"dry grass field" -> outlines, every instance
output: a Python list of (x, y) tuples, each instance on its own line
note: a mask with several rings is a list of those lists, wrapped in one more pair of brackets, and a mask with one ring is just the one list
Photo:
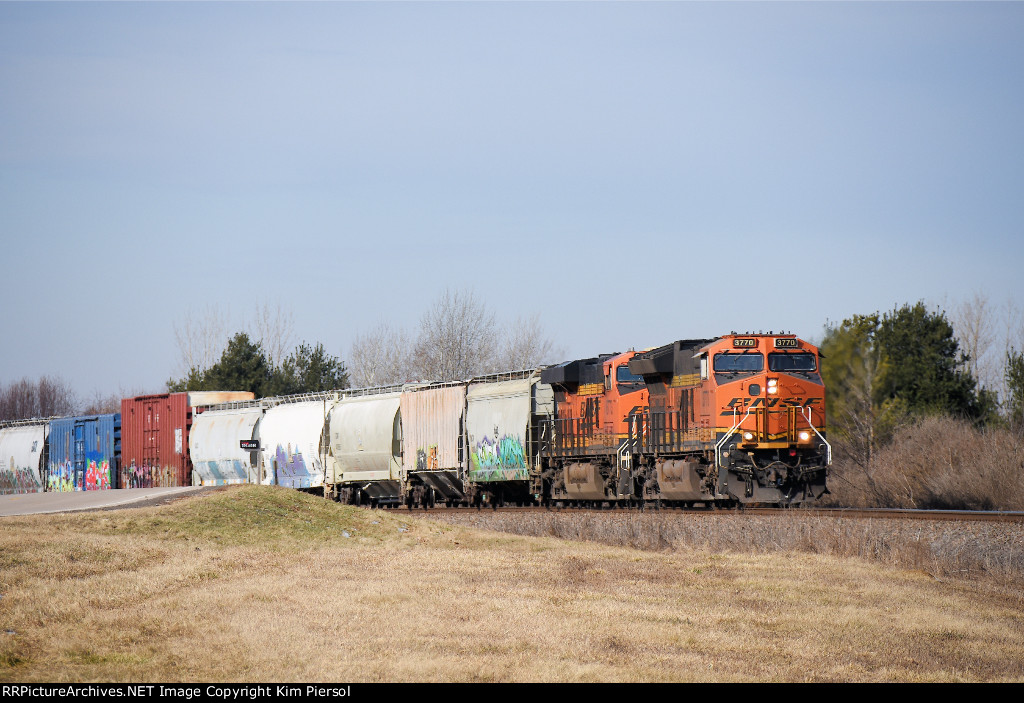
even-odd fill
[(658, 550), (499, 533), (411, 517), (400, 512), (373, 512), (344, 507), (285, 489), (238, 487), (156, 508), (0, 519), (0, 681), (699, 681), (1024, 681), (1024, 599), (1004, 582), (950, 580), (857, 558), (792, 551), (762, 553), (681, 546)]
[(937, 578), (983, 579), (988, 587), (1001, 582), (1009, 591), (1024, 589), (1024, 521), (998, 522), (846, 517), (819, 514), (812, 510), (794, 509), (785, 514), (769, 515), (735, 511), (712, 512), (663, 510), (635, 511), (535, 511), (524, 514), (468, 510), (428, 512), (432, 520), (529, 536), (548, 536), (659, 551), (697, 550), (716, 552), (784, 553), (801, 552), (859, 558), (908, 569), (921, 570)]

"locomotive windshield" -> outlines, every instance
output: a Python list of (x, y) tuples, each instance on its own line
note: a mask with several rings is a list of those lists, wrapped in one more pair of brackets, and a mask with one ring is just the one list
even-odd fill
[(737, 353), (727, 352), (714, 355), (714, 371), (717, 373), (729, 373), (758, 372), (763, 370), (764, 364), (764, 358), (762, 354), (758, 353)]
[(645, 388), (643, 377), (634, 373), (630, 372), (627, 364), (623, 364), (616, 369), (616, 379), (618, 386), (619, 392), (624, 394)]
[(792, 371), (803, 372), (811, 372), (816, 371), (816, 360), (814, 355), (809, 353), (770, 353), (768, 356), (769, 367), (770, 371), (777, 372), (788, 372)]

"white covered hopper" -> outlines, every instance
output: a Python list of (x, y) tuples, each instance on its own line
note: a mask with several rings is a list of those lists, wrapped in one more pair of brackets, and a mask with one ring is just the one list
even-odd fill
[(41, 469), (41, 458), (48, 427), (48, 421), (37, 424), (22, 424), (0, 428), (0, 494), (32, 493), (44, 491), (44, 480)]
[(253, 440), (256, 427), (264, 412), (260, 406), (234, 409), (212, 410), (195, 414), (189, 436), (190, 454), (193, 464), (193, 483), (197, 485), (220, 485), (242, 483), (260, 483), (256, 458), (256, 453), (241, 449), (240, 440)]
[(400, 410), (401, 392), (390, 393), (344, 398), (335, 405), (330, 414), (330, 436), (331, 456), (328, 463), (327, 484), (335, 484), (344, 482), (399, 479), (402, 429)]
[(258, 427), (263, 465), (263, 483), (296, 488), (322, 487), (324, 480), (324, 463), (320, 453), (320, 445), (328, 413), (335, 402), (318, 400), (282, 404), (268, 409)]

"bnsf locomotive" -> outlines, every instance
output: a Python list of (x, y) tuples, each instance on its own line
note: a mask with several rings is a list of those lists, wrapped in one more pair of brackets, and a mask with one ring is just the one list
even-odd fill
[[(714, 506), (759, 503), (792, 504), (824, 494), (831, 449), (825, 439), (824, 393), (816, 348), (790, 334), (732, 334), (716, 339), (681, 340), (659, 348), (572, 361), (549, 367), (443, 383), (422, 383), (248, 400), (236, 394), (180, 393), (125, 399), (119, 416), (22, 422), (0, 428), (0, 492), (83, 490), (163, 485), (261, 483), (312, 491), (344, 502), (385, 506), (533, 504), (615, 505), (657, 504)], [(101, 480), (90, 481), (86, 468), (92, 450)]]
[(556, 411), (544, 473), (550, 500), (588, 503), (602, 501), (719, 505), (758, 503), (791, 504), (823, 495), (831, 450), (825, 438), (825, 400), (816, 347), (789, 334), (732, 334), (716, 339), (681, 340), (659, 348), (564, 363), (544, 370), (540, 378), (554, 389)]

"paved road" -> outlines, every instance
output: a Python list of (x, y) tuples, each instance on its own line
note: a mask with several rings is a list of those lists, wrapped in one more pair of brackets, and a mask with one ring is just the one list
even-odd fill
[(47, 513), (56, 513), (111, 509), (119, 507), (141, 507), (168, 502), (175, 498), (194, 493), (212, 491), (218, 487), (191, 487), (126, 489), (60, 493), (61, 492), (6, 495), (0, 496), (0, 517), (7, 516)]

